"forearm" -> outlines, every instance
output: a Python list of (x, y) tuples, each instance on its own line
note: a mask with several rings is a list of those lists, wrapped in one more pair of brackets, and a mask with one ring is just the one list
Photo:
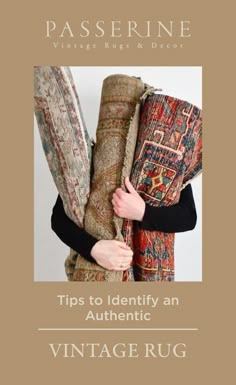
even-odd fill
[(61, 198), (58, 195), (57, 201), (53, 209), (51, 220), (51, 226), (53, 230), (62, 241), (89, 261), (96, 263), (108, 270), (124, 271), (129, 268), (132, 258), (133, 253), (129, 246), (127, 246), (124, 242), (120, 242), (115, 240), (98, 240), (92, 236), (83, 229), (80, 228), (66, 215)]
[(139, 223), (139, 227), (151, 231), (159, 231), (172, 233), (183, 232), (191, 230), (196, 226), (197, 219), (197, 215), (192, 191), (191, 185), (188, 185), (181, 193), (180, 199), (179, 203), (172, 206), (164, 207), (154, 207), (146, 204), (145, 209), (143, 220)]
[(61, 198), (58, 196), (55, 206), (54, 206), (51, 218), (51, 227), (52, 229), (60, 239), (64, 243), (71, 248), (80, 254), (86, 259), (91, 262), (96, 262), (94, 258), (91, 255), (91, 250), (98, 240), (85, 231), (84, 229), (80, 228), (66, 215)]

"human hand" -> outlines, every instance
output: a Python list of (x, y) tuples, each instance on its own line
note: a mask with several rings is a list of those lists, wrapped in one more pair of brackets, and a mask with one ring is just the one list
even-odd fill
[(114, 211), (118, 217), (129, 219), (132, 220), (142, 221), (144, 215), (145, 209), (145, 202), (135, 190), (127, 176), (125, 179), (125, 185), (128, 191), (128, 193), (124, 191), (120, 188), (116, 189), (115, 193), (113, 195), (112, 202)]
[(98, 264), (106, 269), (110, 270), (121, 271), (127, 270), (130, 266), (132, 261), (132, 257), (133, 253), (131, 249), (126, 243), (114, 240), (99, 240), (93, 247), (90, 254), (95, 259)]

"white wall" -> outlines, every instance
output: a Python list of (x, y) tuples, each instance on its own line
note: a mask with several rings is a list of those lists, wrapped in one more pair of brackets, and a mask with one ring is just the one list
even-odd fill
[[(71, 67), (72, 72), (79, 96), (84, 116), (89, 133), (94, 139), (97, 124), (102, 84), (104, 78), (112, 74), (122, 73), (128, 75), (141, 77), (144, 82), (162, 89), (164, 94), (183, 99), (202, 108), (202, 67)], [(52, 209), (57, 197), (57, 192), (52, 179), (41, 144), (36, 120), (34, 119), (35, 142), (34, 147), (34, 205), (35, 209), (34, 226), (34, 251), (35, 281), (66, 281), (64, 269), (64, 262), (69, 250), (52, 231), (50, 221)], [(192, 231), (180, 234), (176, 234), (175, 253), (176, 281), (202, 281), (202, 179), (199, 175), (192, 183), (193, 192), (198, 216), (197, 227)]]

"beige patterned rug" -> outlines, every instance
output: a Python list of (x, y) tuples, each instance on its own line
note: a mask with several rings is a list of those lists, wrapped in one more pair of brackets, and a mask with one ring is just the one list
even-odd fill
[(86, 205), (88, 201), (90, 186), (91, 148), (91, 142), (84, 121), (79, 100), (71, 73), (69, 67), (62, 67), (38, 66), (34, 68), (34, 110), (45, 155), (53, 178), (58, 191), (62, 199), (65, 210), (68, 216), (79, 226), (83, 226)]
[[(145, 91), (145, 84), (139, 79), (124, 75), (113, 75), (106, 78), (103, 83), (99, 117), (96, 135), (96, 142), (94, 152), (94, 173), (91, 186), (91, 191), (85, 217), (85, 228), (90, 234), (99, 239), (114, 239), (123, 240), (121, 232), (123, 221), (114, 214), (113, 208), (111, 203), (112, 195), (117, 187), (124, 187), (124, 177), (129, 176), (131, 171), (138, 129), (140, 103), (140, 99)], [(72, 251), (66, 262), (66, 270), (72, 280), (79, 281), (121, 281), (123, 277), (123, 272), (109, 271), (87, 261), (81, 256)]]

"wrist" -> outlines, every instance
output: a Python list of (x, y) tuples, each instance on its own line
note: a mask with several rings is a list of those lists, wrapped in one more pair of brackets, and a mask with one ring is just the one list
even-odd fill
[(97, 241), (93, 246), (90, 252), (90, 254), (95, 260), (96, 258), (96, 253), (97, 245), (99, 241)]
[(142, 204), (141, 204), (139, 213), (137, 218), (136, 219), (137, 221), (142, 222), (142, 220), (143, 220), (146, 208), (146, 205), (144, 201), (142, 201)]

